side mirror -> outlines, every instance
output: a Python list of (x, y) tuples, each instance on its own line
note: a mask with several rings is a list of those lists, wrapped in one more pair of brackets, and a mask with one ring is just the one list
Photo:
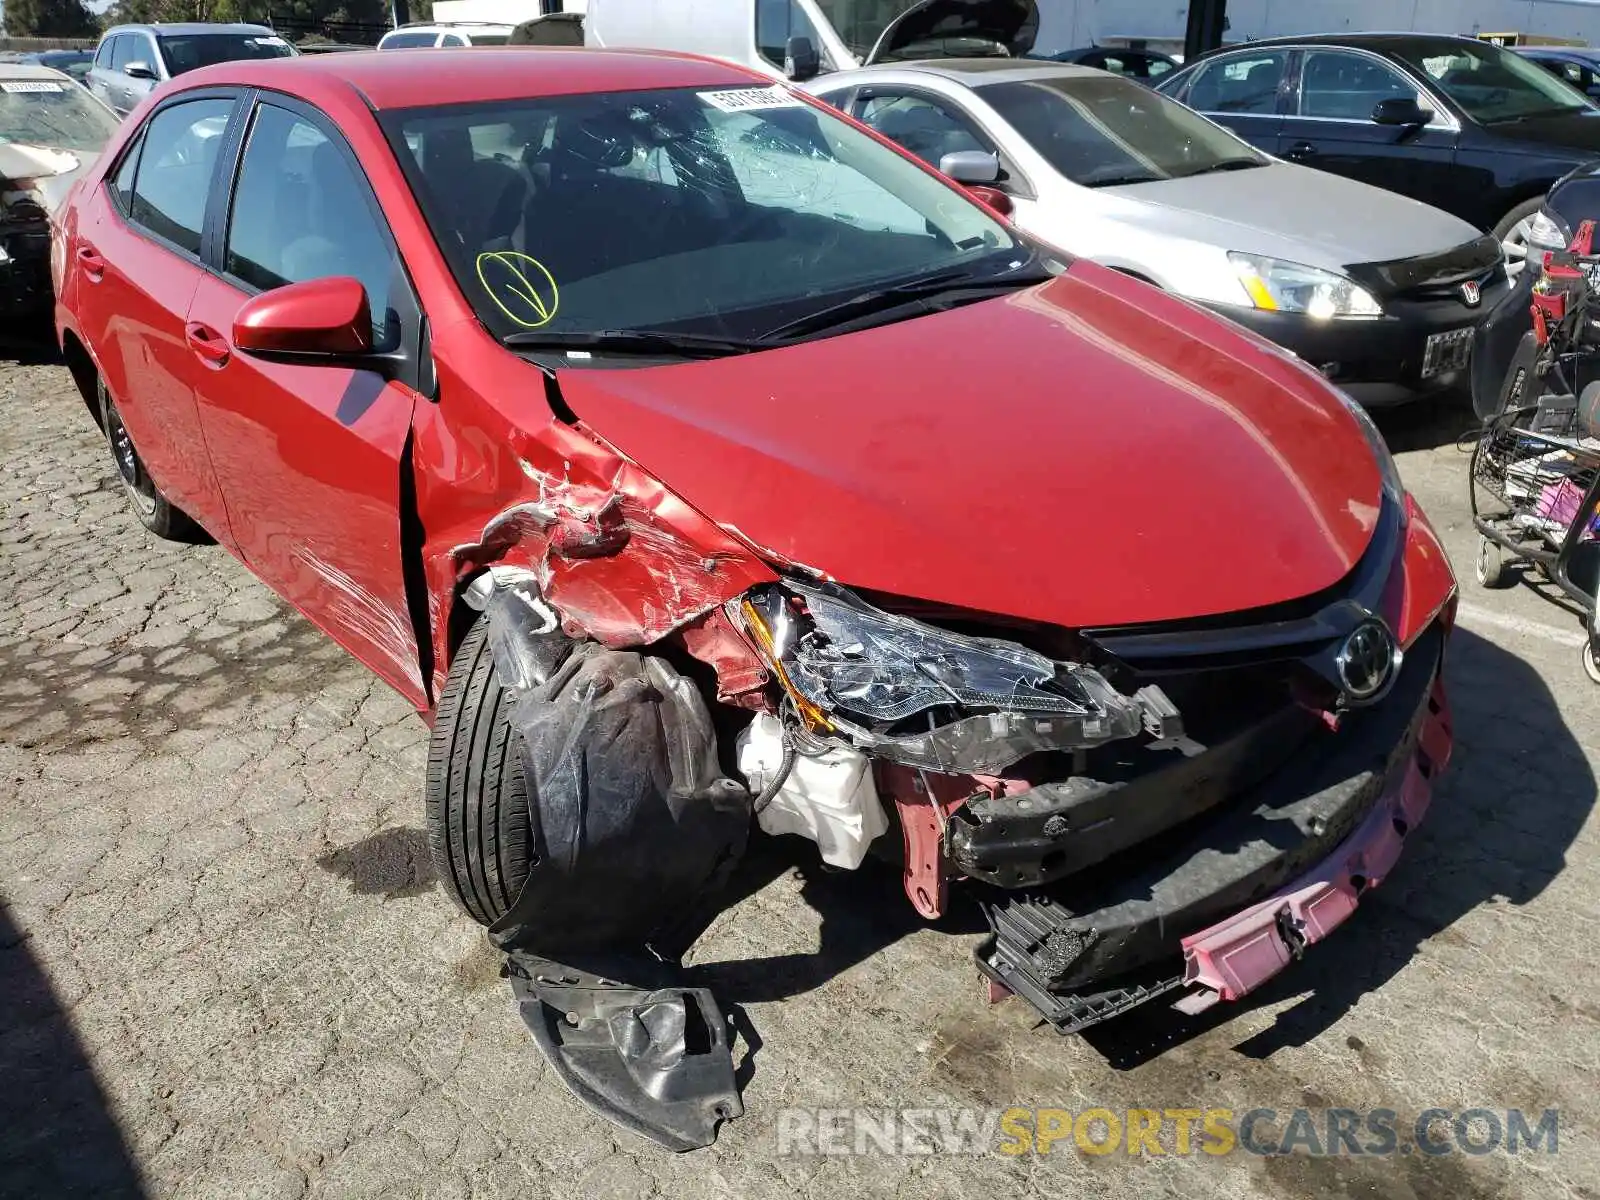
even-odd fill
[(816, 47), (809, 37), (800, 35), (790, 37), (786, 43), (785, 52), (784, 73), (787, 79), (796, 82), (802, 82), (812, 79), (820, 72), (821, 64), (820, 55)]
[(968, 150), (944, 154), (938, 164), (939, 171), (953, 181), (967, 185), (980, 184), (992, 184), (998, 180), (1000, 172), (1000, 164), (997, 154)]
[(991, 209), (1000, 216), (1009, 220), (1013, 213), (1014, 207), (1010, 197), (1004, 192), (994, 187), (978, 184), (967, 186), (966, 190), (976, 199)]
[(126, 64), (123, 70), (126, 76), (137, 79), (153, 80), (157, 77), (150, 63), (143, 61), (134, 61)]
[(1427, 124), (1434, 115), (1432, 111), (1424, 107), (1413, 98), (1399, 97), (1393, 97), (1380, 101), (1374, 108), (1371, 119), (1377, 125), (1404, 127), (1419, 127)]
[(258, 294), (240, 308), (233, 323), (232, 338), (237, 350), (260, 358), (311, 363), (357, 358), (371, 354), (375, 350), (370, 303), (362, 283), (351, 277), (331, 277), (287, 285)]

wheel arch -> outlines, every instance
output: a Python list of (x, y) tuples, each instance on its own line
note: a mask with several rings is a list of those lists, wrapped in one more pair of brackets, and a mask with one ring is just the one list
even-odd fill
[(104, 415), (101, 409), (98, 390), (99, 371), (92, 357), (81, 339), (70, 329), (64, 329), (61, 344), (63, 358), (77, 388), (97, 428), (104, 432)]

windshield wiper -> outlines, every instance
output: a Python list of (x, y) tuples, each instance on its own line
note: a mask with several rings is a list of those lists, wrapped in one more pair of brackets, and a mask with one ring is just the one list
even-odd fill
[(930, 301), (942, 300), (947, 303), (982, 299), (996, 292), (1014, 290), (1046, 282), (1057, 276), (1047, 271), (1018, 269), (993, 276), (973, 276), (964, 271), (947, 271), (888, 287), (865, 292), (774, 328), (762, 335), (762, 340), (779, 342), (843, 325), (860, 318), (883, 314), (908, 305), (927, 306)]
[(500, 340), (508, 347), (520, 349), (566, 351), (573, 350), (607, 354), (694, 358), (714, 358), (746, 353), (769, 347), (762, 341), (653, 330), (528, 331), (510, 333)]
[(1253, 157), (1237, 157), (1219, 160), (1206, 166), (1181, 174), (1178, 178), (1187, 178), (1205, 174), (1254, 168), (1267, 165), (1263, 160)]
[(1147, 173), (1129, 173), (1092, 179), (1080, 185), (1089, 188), (1102, 188), (1138, 184), (1158, 181), (1170, 177)]

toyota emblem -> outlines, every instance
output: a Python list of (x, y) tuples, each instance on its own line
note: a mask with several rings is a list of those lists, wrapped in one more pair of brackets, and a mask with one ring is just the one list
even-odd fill
[(1461, 285), (1461, 292), (1464, 303), (1469, 307), (1477, 307), (1481, 302), (1481, 287), (1476, 281), (1467, 281)]
[(1372, 703), (1381, 698), (1392, 684), (1402, 661), (1402, 652), (1385, 623), (1372, 616), (1358, 625), (1346, 638), (1336, 656), (1335, 663), (1341, 685), (1349, 702), (1359, 705)]

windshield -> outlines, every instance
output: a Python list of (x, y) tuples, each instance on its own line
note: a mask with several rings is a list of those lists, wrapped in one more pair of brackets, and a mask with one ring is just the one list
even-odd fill
[(1083, 186), (1108, 186), (1183, 177), (1214, 170), (1265, 164), (1266, 158), (1243, 141), (1184, 106), (1135, 83), (1116, 77), (1062, 77), (981, 85), (975, 91), (1007, 121), (1064, 177)]
[(1432, 43), (1407, 43), (1395, 52), (1400, 58), (1423, 72), (1474, 121), (1486, 124), (1532, 116), (1580, 111), (1591, 107), (1585, 96), (1532, 61), (1490, 44), (1456, 41)]
[(0, 80), (0, 143), (23, 143), (76, 151), (99, 152), (116, 129), (117, 121), (113, 114), (76, 85), (46, 80)]
[(816, 0), (818, 9), (832, 26), (845, 44), (857, 58), (862, 58), (872, 49), (885, 28), (906, 11), (916, 6), (922, 0)]
[(651, 330), (752, 339), (847, 296), (944, 272), (979, 277), (1017, 268), (1033, 256), (996, 217), (911, 161), (779, 86), (735, 89), (673, 89), (561, 96), (481, 105), (403, 110), (383, 115), (387, 135), (459, 284), (486, 326), (498, 336)]
[(161, 35), (158, 39), (168, 73), (173, 77), (206, 66), (229, 61), (286, 57), (295, 54), (291, 46), (281, 37), (268, 34), (227, 34), (209, 33), (192, 35)]

